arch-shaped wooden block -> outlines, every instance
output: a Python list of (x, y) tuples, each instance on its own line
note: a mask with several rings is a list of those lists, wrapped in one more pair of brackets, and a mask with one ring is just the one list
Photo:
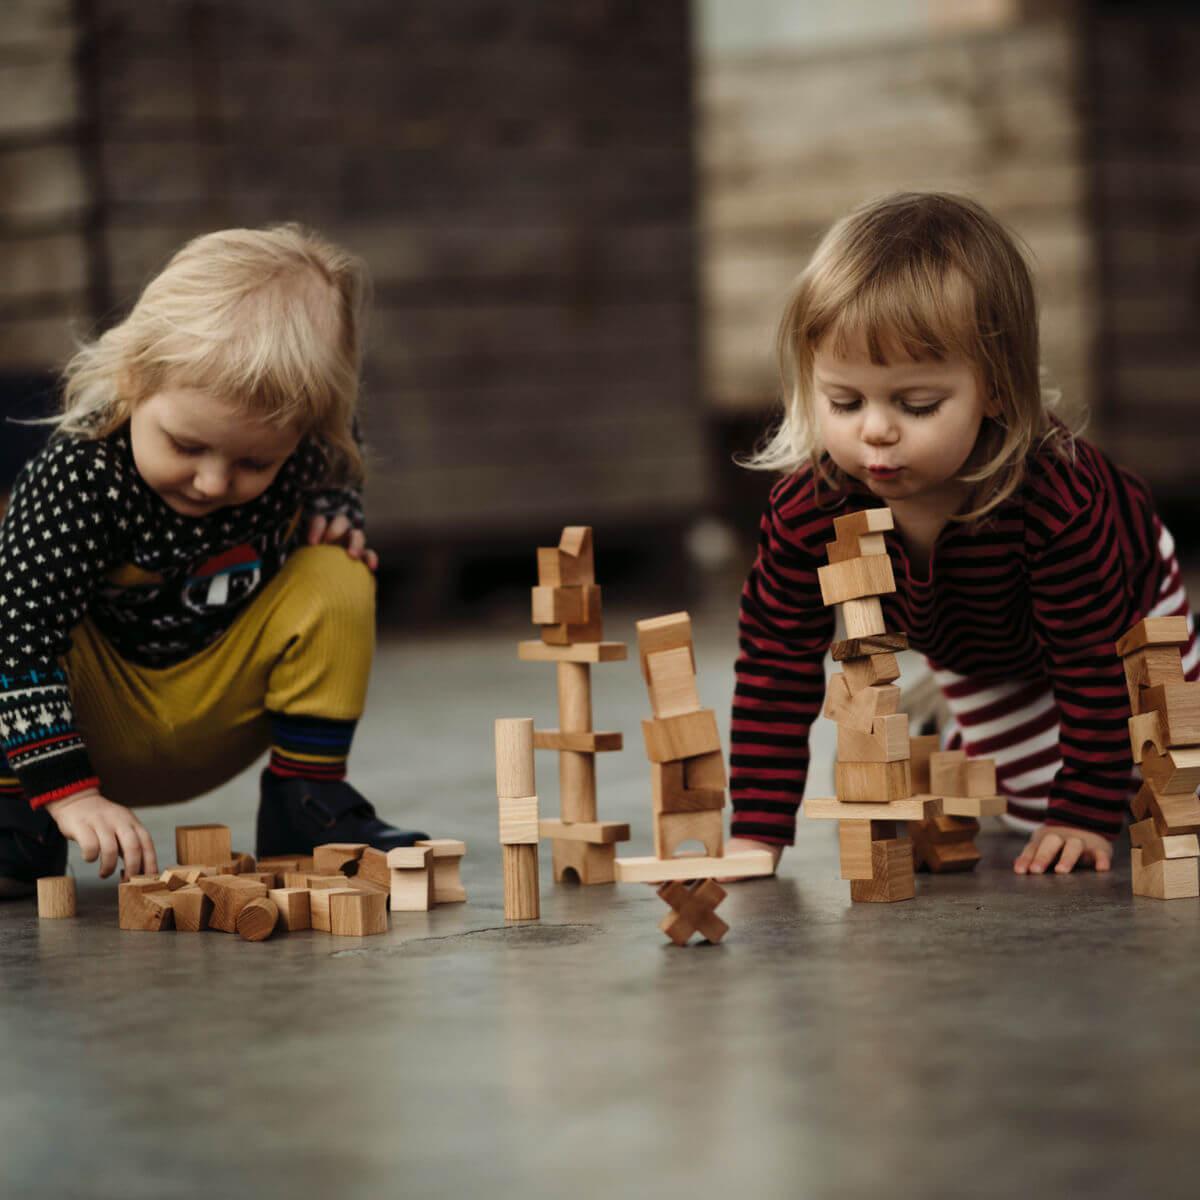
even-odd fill
[(673, 858), (678, 848), (686, 842), (694, 840), (700, 842), (711, 857), (723, 856), (723, 811), (717, 810), (688, 812), (660, 813), (654, 815), (655, 855), (661, 859)]

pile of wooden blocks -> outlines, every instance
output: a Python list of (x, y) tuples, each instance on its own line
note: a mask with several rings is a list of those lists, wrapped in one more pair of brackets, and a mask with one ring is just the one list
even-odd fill
[[(834, 520), (835, 541), (827, 546), (829, 564), (818, 569), (823, 602), (840, 607), (847, 637), (832, 646), (832, 657), (843, 668), (829, 679), (824, 714), (838, 726), (835, 799), (809, 798), (803, 805), (808, 818), (838, 820), (842, 878), (850, 880), (852, 901), (893, 902), (915, 897), (914, 850), (930, 870), (969, 869), (979, 858), (973, 842), (978, 816), (1003, 810), (1003, 798), (996, 796), (994, 764), (988, 759), (977, 765), (960, 752), (936, 752), (936, 738), (919, 739), (916, 778), (907, 715), (899, 711), (900, 689), (894, 684), (900, 674), (896, 653), (908, 648), (905, 634), (886, 632), (880, 597), (896, 588), (883, 534), (895, 526), (889, 508), (876, 508), (847, 514)], [(905, 823), (913, 838), (901, 836), (900, 823)], [(990, 796), (975, 794), (990, 786)]]
[(1135, 823), (1130, 825), (1133, 894), (1163, 900), (1200, 896), (1200, 803), (1195, 792), (1200, 781), (1200, 682), (1185, 681), (1180, 654), (1190, 639), (1186, 617), (1145, 618), (1122, 637), (1115, 647), (1123, 661), (1132, 715), (1128, 723), (1134, 762), (1140, 764), (1143, 782), (1131, 805)]
[(362, 844), (328, 844), (316, 847), (312, 856), (263, 858), (232, 852), (230, 830), (224, 825), (180, 826), (176, 830), (177, 865), (168, 867), (159, 876), (137, 876), (119, 886), (119, 923), (122, 930), (157, 931), (168, 929), (196, 932), (209, 929), (238, 934), (248, 941), (264, 940), (277, 928), (296, 930), (310, 928), (335, 935), (360, 937), (383, 933), (388, 929), (387, 911), (425, 911), (437, 903), (465, 901), (458, 865), (466, 850), (462, 842), (446, 839), (423, 841), (412, 847), (384, 852)]
[[(726, 774), (715, 713), (699, 704), (690, 616), (683, 612), (637, 622), (641, 668), (649, 692), (653, 717), (643, 721), (644, 746), (651, 764), (655, 856), (616, 860), (618, 881), (662, 883), (658, 893), (672, 910), (659, 926), (676, 945), (685, 945), (696, 931), (709, 942), (719, 941), (729, 926), (714, 912), (727, 893), (714, 881), (717, 876), (739, 877), (771, 874), (775, 866), (768, 850), (725, 855), (723, 832)], [(693, 840), (703, 846), (705, 854), (679, 853), (680, 846)]]
[(623, 740), (620, 732), (597, 732), (592, 727), (591, 664), (625, 660), (625, 643), (603, 640), (601, 589), (596, 583), (592, 529), (585, 526), (564, 527), (558, 546), (537, 548), (538, 585), (532, 589), (532, 621), (540, 627), (541, 639), (519, 642), (518, 655), (522, 661), (555, 662), (557, 669), (559, 728), (534, 732), (534, 749), (558, 752), (561, 817), (541, 820), (538, 836), (551, 839), (554, 879), (560, 882), (572, 875), (583, 885), (613, 883), (616, 843), (630, 839), (628, 823), (598, 821), (596, 790), (596, 754), (622, 750)]

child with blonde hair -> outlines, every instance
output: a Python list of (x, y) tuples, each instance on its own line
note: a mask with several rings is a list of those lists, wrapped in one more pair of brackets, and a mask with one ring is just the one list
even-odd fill
[[(777, 338), (786, 390), (783, 421), (750, 466), (782, 472), (761, 523), (759, 553), (743, 592), (732, 730), (732, 849), (763, 842), (779, 853), (792, 842), (809, 760), (808, 734), (825, 694), (824, 658), (834, 636), (834, 611), (823, 606), (817, 577), (837, 514), (887, 504), (897, 531), (886, 539), (898, 590), (882, 599), (885, 620), (927, 658), (953, 717), (945, 744), (995, 758), (1010, 825), (1031, 835), (1013, 864), (1016, 873), (1070, 872), (1078, 862), (1106, 871), (1132, 785), (1127, 690), (1113, 643), (1142, 617), (1181, 614), (1190, 616), (1172, 541), (1142, 480), (1115, 465), (1054, 415), (1054, 396), (1041, 386), (1037, 308), (1029, 269), (1013, 238), (993, 216), (971, 200), (944, 194), (899, 194), (865, 205), (831, 227), (792, 290)], [(1187, 679), (1200, 677), (1194, 631), (1183, 658)]]
[(309, 852), (319, 842), (352, 840), (390, 849), (426, 836), (389, 827), (346, 779), (346, 759), (365, 697), (374, 641), (374, 552), (366, 544), (361, 496), (362, 463), (355, 422), (367, 277), (359, 259), (296, 225), (214, 232), (185, 244), (143, 292), (126, 319), (78, 351), (66, 368), (63, 409), (50, 442), (19, 474), (0, 536), (0, 895), (28, 895), (38, 877), (64, 871), (68, 838), (108, 877), (121, 857), (131, 875), (159, 869), (152, 839), (130, 807), (180, 801), (217, 787), (271, 749), (261, 781), (256, 850), (259, 855)]

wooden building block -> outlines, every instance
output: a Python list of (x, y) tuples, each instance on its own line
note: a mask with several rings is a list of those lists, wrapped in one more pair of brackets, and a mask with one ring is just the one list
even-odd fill
[(233, 851), (233, 868), (230, 873), (236, 874), (251, 873), (257, 871), (257, 864), (254, 856), (246, 852)]
[(810, 797), (803, 801), (802, 812), (808, 819), (861, 820), (922, 820), (934, 814), (937, 808), (937, 799), (930, 795), (921, 794), (888, 803), (842, 802), (834, 798), (822, 797)]
[(907, 839), (896, 838), (872, 842), (872, 879), (851, 879), (851, 900), (857, 902), (893, 902), (911, 899), (915, 896), (915, 887), (912, 845)]
[(1116, 644), (1116, 652), (1119, 657), (1124, 657), (1147, 646), (1166, 646), (1185, 647), (1190, 639), (1187, 618), (1183, 616), (1169, 616), (1145, 618), (1130, 629)]
[(888, 803), (905, 799), (912, 795), (911, 778), (907, 759), (887, 762), (844, 762), (839, 760), (835, 765), (835, 782), (837, 798), (841, 803)]
[(830, 563), (838, 563), (863, 556), (874, 556), (886, 554), (886, 545), (883, 534), (894, 527), (890, 510), (885, 507), (858, 511), (836, 518), (833, 522), (835, 541), (825, 546)]
[(1152, 816), (1129, 825), (1129, 832), (1131, 846), (1138, 848), (1144, 847), (1148, 842), (1164, 836), (1164, 831), (1159, 828), (1156, 821)]
[(510, 845), (519, 844), (536, 844), (539, 839), (538, 796), (522, 797), (499, 797), (499, 839), (502, 844)]
[[(257, 859), (257, 866), (259, 871), (271, 871), (281, 876), (286, 872), (296, 872), (301, 870), (304, 860), (299, 856), (271, 856)], [(311, 856), (307, 863), (307, 869), (310, 871), (315, 870)]]
[(729, 925), (716, 915), (715, 910), (728, 894), (715, 880), (708, 879), (692, 885), (677, 881), (665, 883), (658, 890), (657, 895), (673, 909), (660, 923), (660, 930), (678, 946), (685, 946), (693, 934), (699, 932), (703, 939), (714, 944), (719, 942), (728, 931)]
[(279, 879), (275, 872), (271, 871), (256, 871), (245, 873), (244, 878), (256, 881), (262, 884), (269, 889), (279, 886)]
[(263, 941), (270, 937), (279, 922), (280, 912), (273, 900), (268, 896), (251, 899), (239, 912), (236, 921), (236, 931), (243, 940), (254, 942)]
[(352, 879), (355, 886), (367, 885), (377, 890), (389, 891), (391, 884), (391, 869), (388, 864), (388, 852), (368, 846), (356, 863), (357, 870), (348, 867), (348, 877)]
[(275, 905), (279, 914), (279, 926), (286, 931), (302, 930), (311, 928), (311, 916), (310, 893), (308, 889), (296, 887), (273, 888), (269, 893), (269, 897)]
[(687, 787), (687, 764), (698, 759), (651, 764), (652, 806), (654, 813), (704, 811), (723, 808), (725, 803), (725, 787)]
[(536, 843), (509, 844), (502, 846), (505, 903), (504, 908), (506, 920), (540, 920), (540, 901), (538, 871), (538, 847)]
[(327, 843), (315, 847), (313, 856), (314, 862), (313, 874), (330, 876), (345, 873), (344, 869), (348, 863), (356, 863), (363, 853), (368, 848), (367, 844)]
[(969, 758), (966, 764), (965, 771), (966, 796), (972, 798), (983, 798), (997, 796), (997, 781), (995, 760), (991, 758)]
[(1149, 646), (1124, 658), (1123, 663), (1132, 715), (1138, 715), (1142, 710), (1142, 691), (1149, 687), (1181, 684), (1186, 682), (1179, 653), (1176, 648), (1165, 646)]
[(844, 820), (838, 822), (838, 831), (841, 878), (846, 880), (859, 879), (871, 879), (873, 874), (871, 849), (872, 837), (872, 821), (850, 821)]
[(591, 663), (621, 661), (627, 658), (627, 646), (620, 642), (578, 642), (568, 645), (548, 645), (539, 640), (524, 640), (518, 643), (518, 658), (523, 661)]
[(591, 527), (583, 526), (568, 526), (563, 529), (558, 547), (560, 576), (563, 583), (569, 585), (580, 585), (594, 583), (595, 577), (593, 532)]
[(966, 778), (967, 756), (965, 750), (941, 750), (931, 754), (929, 760), (930, 790), (934, 796), (966, 796)]
[(213, 906), (211, 899), (203, 892), (197, 884), (189, 884), (172, 892), (172, 905), (175, 928), (181, 932), (200, 932), (207, 929)]
[(721, 751), (721, 744), (715, 714), (712, 709), (705, 708), (696, 712), (660, 719), (643, 719), (642, 724), (646, 753), (651, 762), (668, 762)]
[(855, 540), (837, 541), (825, 544), (829, 564), (838, 564), (868, 556), (887, 555), (886, 541), (882, 533), (863, 534)]
[(159, 880), (156, 890), (148, 890), (147, 886), (132, 882), (120, 884), (118, 888), (118, 921), (120, 929), (126, 931), (144, 931), (157, 932), (174, 927), (173, 906), (173, 893), (169, 892)]
[(721, 857), (683, 854), (671, 859), (643, 856), (615, 859), (616, 881), (631, 883), (660, 883), (672, 880), (685, 880), (724, 877), (746, 877), (772, 875), (776, 869), (773, 854), (764, 849), (726, 854)]
[[(303, 877), (303, 886), (311, 890), (325, 890), (346, 887), (349, 879), (344, 874), (322, 875), (309, 873)], [(300, 886), (293, 884), (289, 884), (285, 886)]]
[(877, 554), (834, 563), (819, 567), (817, 572), (823, 603), (827, 606), (892, 593), (896, 587), (890, 559), (886, 554)]
[(173, 866), (164, 869), (159, 877), (169, 890), (178, 890), (190, 885), (196, 885), (200, 878), (218, 873), (212, 867), (195, 867)]
[(1143, 850), (1136, 848), (1131, 851), (1133, 870), (1133, 895), (1164, 900), (1200, 897), (1200, 858), (1166, 859), (1147, 864), (1142, 863)]
[(497, 796), (503, 798), (527, 798), (536, 795), (533, 740), (533, 718), (500, 718), (495, 721), (495, 737)]
[(937, 815), (923, 821), (909, 823), (908, 830), (913, 847), (914, 868), (938, 874), (972, 870), (982, 858), (974, 840), (981, 827), (975, 819), (963, 819), (946, 815)]
[(1146, 839), (1141, 845), (1143, 866), (1148, 866), (1156, 862), (1172, 859), (1200, 858), (1200, 839), (1194, 834), (1178, 834)]
[(213, 903), (213, 909), (209, 919), (209, 928), (216, 929), (232, 934), (237, 932), (236, 925), (237, 918), (243, 908), (252, 900), (267, 896), (268, 889), (265, 885), (241, 875), (202, 877), (197, 884)]
[(541, 839), (578, 841), (590, 844), (610, 844), (630, 840), (630, 824), (622, 822), (566, 822), (556, 819), (541, 819), (539, 823), (539, 834)]
[(868, 657), (842, 660), (842, 667), (851, 695), (855, 695), (864, 688), (881, 684), (892, 683), (901, 676), (898, 661), (894, 654), (878, 654)]
[(1169, 747), (1167, 743), (1159, 713), (1155, 711), (1147, 711), (1128, 718), (1128, 725), (1133, 761), (1140, 764), (1145, 751), (1148, 747), (1160, 755), (1165, 754)]
[(948, 816), (978, 820), (986, 816), (998, 816), (1007, 811), (1007, 800), (1004, 795), (998, 795), (974, 797), (964, 796), (939, 797), (941, 811)]
[(312, 889), (309, 894), (311, 929), (323, 932), (332, 932), (331, 915), (331, 900), (333, 896), (344, 894), (360, 894), (358, 889), (347, 887), (342, 888)]
[(907, 714), (897, 713), (875, 719), (871, 733), (864, 733), (846, 726), (838, 726), (837, 761), (885, 763), (910, 759), (909, 719)]
[(885, 633), (881, 634), (832, 642), (830, 652), (833, 660), (838, 662), (870, 656), (889, 654), (893, 656), (898, 652), (908, 650), (908, 636), (903, 633)]
[(867, 734), (872, 733), (876, 721), (883, 717), (898, 714), (901, 689), (889, 683), (865, 688), (852, 696), (844, 675), (839, 671), (829, 678), (823, 715), (842, 726)]
[(557, 838), (551, 842), (553, 877), (556, 882), (565, 882), (571, 875), (582, 886), (614, 883), (615, 877), (616, 843), (593, 843)]
[(603, 638), (602, 589), (594, 584), (573, 588), (556, 589), (561, 593), (576, 592), (579, 596), (577, 611), (582, 614), (579, 620), (566, 621), (555, 624), (541, 624), (542, 642), (549, 645), (566, 645), (578, 642), (597, 644)]
[(688, 612), (678, 612), (637, 621), (636, 625), (641, 669), (644, 681), (649, 685), (651, 680), (648, 664), (648, 655), (685, 647), (690, 655), (693, 676), (696, 672), (691, 620)]
[(466, 853), (466, 843), (455, 839), (430, 839), (416, 843), (418, 847), (431, 849), (433, 855), (434, 897), (436, 904), (466, 902), (467, 894), (461, 879), (461, 861)]
[(719, 810), (666, 813), (655, 814), (653, 818), (655, 854), (660, 858), (667, 859), (674, 858), (680, 845), (693, 840), (700, 842), (710, 857), (721, 857), (723, 853), (723, 813)]
[(722, 752), (718, 750), (705, 754), (693, 756), (683, 760), (683, 782), (686, 789), (695, 789), (724, 790), (727, 785), (727, 776)]
[(1200, 748), (1171, 749), (1167, 754), (1161, 755), (1151, 750), (1144, 750), (1141, 765), (1143, 778), (1158, 794), (1183, 793), (1194, 792), (1200, 784)]
[(231, 833), (228, 826), (217, 824), (179, 826), (175, 829), (177, 862), (181, 865), (210, 865), (226, 863), (234, 858), (231, 843)]
[(865, 597), (842, 602), (841, 609), (847, 639), (862, 638), (884, 634), (886, 629), (879, 597)]
[(538, 586), (531, 589), (531, 615), (533, 624), (582, 624), (586, 619), (586, 608), (583, 587)]
[(1150, 799), (1149, 811), (1161, 820), (1165, 828), (1174, 833), (1200, 833), (1200, 798), (1190, 791), (1177, 794), (1157, 794), (1147, 785), (1142, 785)]
[(564, 732), (557, 729), (534, 731), (534, 750), (569, 751), (584, 753), (595, 753), (617, 751), (623, 750), (623, 733), (610, 731)]
[(930, 757), (939, 750), (940, 740), (938, 734), (926, 735), (910, 736), (909, 742), (910, 754), (910, 775), (914, 794), (932, 793), (930, 774)]
[(667, 718), (697, 711), (701, 707), (697, 689), (696, 677), (691, 648), (682, 646), (671, 650), (658, 651), (647, 656), (647, 663), (650, 676), (648, 689), (654, 715), (659, 718)]
[(74, 876), (45, 876), (37, 878), (37, 897), (38, 915), (40, 919), (60, 919), (76, 916), (76, 884)]
[(387, 898), (384, 894), (373, 892), (335, 892), (330, 893), (330, 931), (333, 936), (362, 937), (383, 934), (388, 932)]
[(436, 904), (432, 848), (424, 846), (398, 849), (388, 852), (387, 859), (390, 871), (390, 884), (391, 906), (394, 911), (427, 911)]
[[(1161, 684), (1142, 688), (1140, 697), (1141, 711), (1144, 716), (1154, 712), (1159, 719), (1165, 741), (1165, 748), (1200, 744), (1200, 682), (1186, 682), (1165, 685)], [(1141, 719), (1135, 716), (1131, 721), (1131, 733), (1133, 721)]]

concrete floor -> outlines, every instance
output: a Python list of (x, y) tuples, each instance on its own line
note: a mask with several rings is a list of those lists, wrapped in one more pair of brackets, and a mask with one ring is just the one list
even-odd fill
[[(1200, 903), (1132, 900), (1126, 854), (1111, 875), (1016, 879), (1008, 867), (1021, 841), (1000, 835), (984, 837), (985, 863), (969, 877), (921, 878), (915, 903), (850, 906), (830, 824), (806, 821), (778, 879), (736, 885), (721, 911), (733, 927), (722, 946), (671, 947), (656, 929), (665, 909), (649, 886), (554, 887), (543, 854), (541, 923), (504, 925), (490, 732), (495, 715), (530, 715), (553, 724), (553, 670), (515, 661), (516, 629), (383, 643), (352, 777), (388, 816), (468, 841), (468, 904), (394, 917), (390, 934), (359, 942), (308, 932), (253, 945), (228, 936), (119, 933), (115, 886), (78, 859), (80, 918), (39, 923), (30, 903), (0, 905), (3, 1197), (315, 1197), (748, 1196), (752, 1197), (1194, 1195), (1200, 1035), (1196, 1014)], [(636, 722), (648, 709), (638, 670), (630, 662), (595, 669), (597, 727), (624, 729), (629, 750), (601, 761), (601, 817), (634, 822), (633, 854), (649, 851), (648, 775)], [(257, 784), (246, 776), (206, 799), (142, 814), (168, 862), (175, 824), (219, 819), (233, 826), (235, 846), (251, 849)], [(727, 623), (700, 626), (701, 696), (725, 715), (732, 686), (733, 628)], [(558, 808), (552, 756), (538, 756), (544, 812)], [(822, 722), (816, 756), (829, 760), (832, 729)], [(615, 619), (608, 636), (631, 639), (632, 620)]]

